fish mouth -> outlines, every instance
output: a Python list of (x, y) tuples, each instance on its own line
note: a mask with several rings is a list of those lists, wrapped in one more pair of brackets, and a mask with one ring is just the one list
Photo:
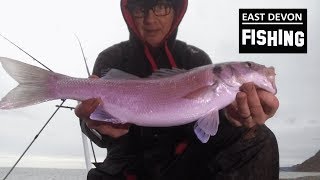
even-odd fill
[(277, 88), (275, 82), (275, 77), (276, 73), (275, 72), (275, 68), (272, 66), (269, 67), (265, 69), (267, 70), (265, 70), (266, 76), (271, 84), (272, 84), (273, 89), (275, 90), (274, 94), (278, 93), (277, 92)]

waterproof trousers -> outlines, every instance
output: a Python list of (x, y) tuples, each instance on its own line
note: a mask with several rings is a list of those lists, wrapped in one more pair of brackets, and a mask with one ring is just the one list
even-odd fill
[(98, 168), (92, 169), (88, 174), (87, 179), (90, 180), (275, 180), (279, 179), (279, 155), (277, 142), (275, 137), (271, 130), (264, 125), (258, 126), (252, 129), (247, 129), (240, 127), (234, 127), (225, 121), (220, 123), (218, 134), (213, 136), (208, 143), (203, 144), (196, 139), (189, 141), (184, 151), (173, 159), (166, 168), (155, 170), (149, 167), (157, 167), (157, 164), (151, 165), (143, 165), (135, 172), (123, 172), (117, 175), (111, 175), (102, 171)]

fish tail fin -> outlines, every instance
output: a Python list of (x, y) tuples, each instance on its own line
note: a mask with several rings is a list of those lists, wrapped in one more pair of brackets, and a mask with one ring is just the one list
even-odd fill
[(0, 104), (0, 109), (10, 109), (19, 108), (51, 100), (56, 99), (54, 89), (49, 87), (53, 87), (53, 83), (59, 78), (64, 75), (57, 74), (25, 63), (4, 57), (0, 57), (0, 62), (7, 73), (20, 84), (10, 91), (5, 97), (1, 99)]

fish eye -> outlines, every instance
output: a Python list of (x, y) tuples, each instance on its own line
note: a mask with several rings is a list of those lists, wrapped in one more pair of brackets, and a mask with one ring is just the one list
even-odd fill
[(250, 62), (246, 62), (247, 67), (250, 67), (248, 68), (252, 67), (252, 63)]
[(217, 74), (221, 73), (222, 69), (222, 67), (218, 65), (214, 66), (212, 70), (213, 70), (213, 73)]

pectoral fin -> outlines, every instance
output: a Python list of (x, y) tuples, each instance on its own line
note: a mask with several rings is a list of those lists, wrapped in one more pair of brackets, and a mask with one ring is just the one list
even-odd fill
[(206, 87), (201, 88), (188, 94), (185, 96), (183, 97), (187, 99), (192, 99), (196, 100), (197, 99), (201, 99), (205, 97), (209, 94), (212, 93), (210, 86), (206, 86)]
[(214, 111), (201, 118), (195, 123), (194, 127), (194, 131), (198, 138), (202, 143), (206, 143), (209, 140), (210, 136), (214, 136), (217, 133), (219, 124), (219, 113), (218, 111)]
[(100, 104), (90, 116), (90, 119), (94, 120), (108, 122), (117, 124), (115, 123), (120, 123), (122, 122), (118, 119), (114, 117), (104, 110), (104, 108), (102, 104)]
[(184, 98), (194, 100), (202, 100), (208, 98), (209, 98), (215, 94), (212, 93), (214, 93), (218, 84), (219, 83), (215, 82), (211, 85), (205, 86), (198, 89), (184, 96)]

